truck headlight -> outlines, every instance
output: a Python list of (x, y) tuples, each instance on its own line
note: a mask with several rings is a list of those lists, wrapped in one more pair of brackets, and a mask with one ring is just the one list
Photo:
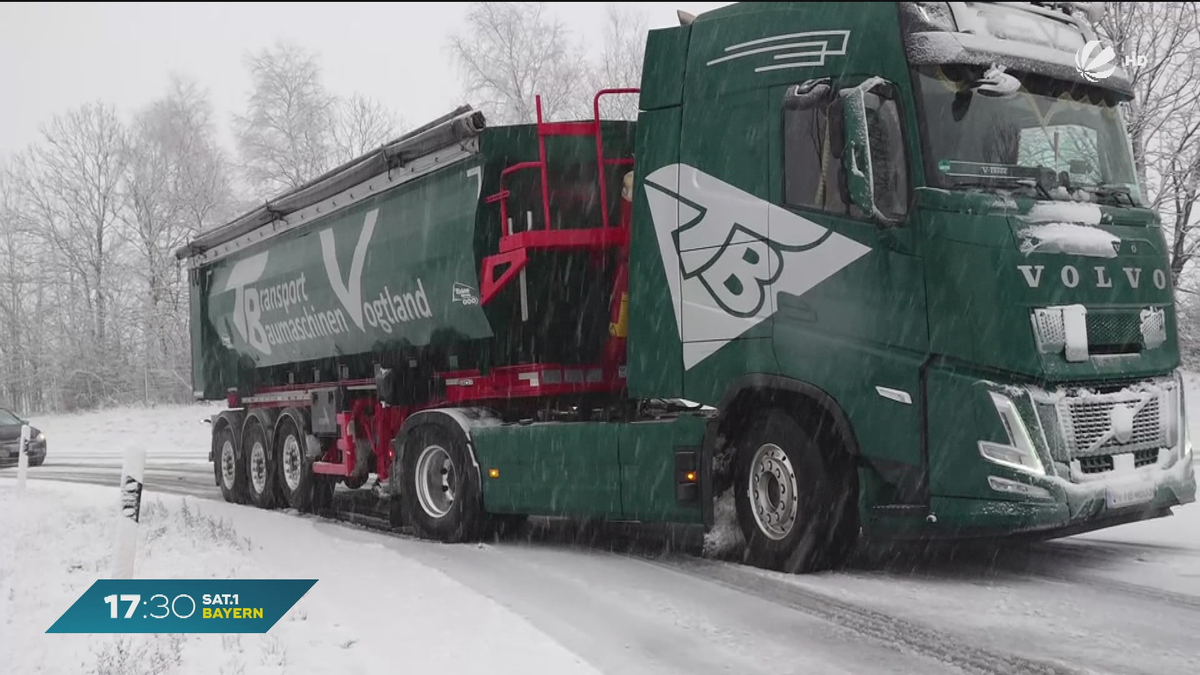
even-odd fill
[(46, 440), (45, 434), (41, 432), (40, 431), (34, 439), (34, 442), (41, 443), (45, 442)]
[(1045, 475), (1045, 470), (1028, 430), (1013, 401), (1005, 395), (990, 391), (990, 396), (1009, 438), (1009, 445), (981, 440), (977, 443), (981, 455), (990, 462), (1035, 475)]

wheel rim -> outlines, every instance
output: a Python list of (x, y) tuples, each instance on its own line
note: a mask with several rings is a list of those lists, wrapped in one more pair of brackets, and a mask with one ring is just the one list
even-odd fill
[(299, 487), (302, 471), (302, 455), (299, 442), (295, 435), (290, 434), (285, 438), (281, 458), (285, 482), (290, 491), (296, 491)]
[(221, 465), (222, 479), (226, 488), (232, 490), (236, 481), (236, 459), (233, 444), (231, 440), (225, 440), (222, 445), (221, 450)]
[(452, 508), (455, 497), (456, 467), (448, 452), (440, 446), (432, 445), (425, 448), (418, 458), (415, 469), (416, 495), (421, 508), (430, 516), (436, 518), (444, 517)]
[(798, 486), (793, 465), (782, 449), (774, 444), (765, 444), (757, 450), (752, 460), (748, 487), (751, 509), (756, 523), (763, 534), (773, 540), (782, 540), (792, 531), (798, 515)]
[(260, 494), (266, 492), (267, 474), (267, 465), (265, 448), (262, 442), (256, 440), (252, 446), (251, 455), (251, 477), (255, 492)]

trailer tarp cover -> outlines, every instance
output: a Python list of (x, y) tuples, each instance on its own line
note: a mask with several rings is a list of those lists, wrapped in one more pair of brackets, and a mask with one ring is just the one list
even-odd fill
[(476, 136), (485, 129), (486, 123), (483, 113), (465, 105), (424, 125), (373, 151), (343, 164), (278, 197), (224, 225), (203, 233), (175, 252), (176, 259), (184, 259), (199, 254), (256, 230), (290, 214), (318, 203), (384, 172), (402, 166), (415, 159)]

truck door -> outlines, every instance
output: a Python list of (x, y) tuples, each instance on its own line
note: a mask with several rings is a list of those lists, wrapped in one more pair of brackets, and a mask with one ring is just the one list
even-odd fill
[[(761, 324), (774, 312), (773, 298), (765, 291), (775, 269), (767, 239), (768, 195), (765, 134), (760, 132), (767, 91), (762, 89), (740, 92), (684, 106), (679, 163), (658, 169), (647, 177), (647, 192), (665, 265), (679, 270), (672, 289), (682, 344), (686, 392), (692, 370), (733, 341), (763, 341), (761, 353), (766, 354), (770, 331)], [(754, 351), (755, 347), (744, 344), (730, 354), (745, 363), (747, 350)]]
[(771, 165), (774, 176), (769, 235), (784, 260), (773, 284), (778, 310), (773, 324), (775, 352), (782, 375), (811, 383), (829, 393), (845, 409), (862, 448), (893, 483), (916, 491), (921, 481), (920, 428), (921, 408), (919, 372), (928, 350), (922, 261), (914, 249), (917, 239), (908, 219), (910, 188), (909, 154), (903, 129), (904, 111), (894, 86), (882, 82), (867, 92), (866, 103), (871, 120), (870, 145), (877, 208), (896, 221), (884, 226), (851, 204), (844, 176), (842, 114), (836, 90), (855, 86), (867, 78), (850, 79), (826, 78), (773, 88), (775, 130)]

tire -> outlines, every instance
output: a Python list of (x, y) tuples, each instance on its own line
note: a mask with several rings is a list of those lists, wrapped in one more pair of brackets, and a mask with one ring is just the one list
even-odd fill
[(273, 509), (277, 504), (277, 496), (275, 479), (278, 474), (277, 462), (269, 451), (267, 437), (263, 424), (256, 418), (249, 419), (244, 431), (242, 440), (248, 477), (250, 501), (256, 506), (263, 509)]
[(403, 483), (400, 497), (403, 501), (404, 520), (413, 526), (421, 537), (449, 543), (455, 543), (479, 539), (485, 523), (478, 477), (462, 437), (436, 425), (426, 424), (413, 428), (407, 441), (403, 461)]
[(246, 504), (249, 499), (248, 479), (244, 454), (239, 456), (233, 429), (227, 422), (221, 422), (214, 434), (214, 469), (223, 499), (229, 503)]
[(37, 467), (42, 465), (45, 460), (45, 456), (41, 456), (36, 459), (29, 458), (29, 467)]
[(734, 483), (737, 516), (746, 541), (745, 562), (762, 568), (793, 573), (807, 573), (829, 568), (845, 562), (844, 542), (836, 540), (844, 528), (838, 525), (850, 494), (849, 484), (827, 466), (813, 437), (789, 415), (773, 409), (757, 417), (746, 430), (736, 456)]
[(282, 416), (275, 435), (275, 464), (277, 468), (277, 482), (283, 503), (303, 513), (311, 512), (312, 508), (315, 477), (312, 471), (312, 462), (308, 458), (305, 438), (291, 415)]

